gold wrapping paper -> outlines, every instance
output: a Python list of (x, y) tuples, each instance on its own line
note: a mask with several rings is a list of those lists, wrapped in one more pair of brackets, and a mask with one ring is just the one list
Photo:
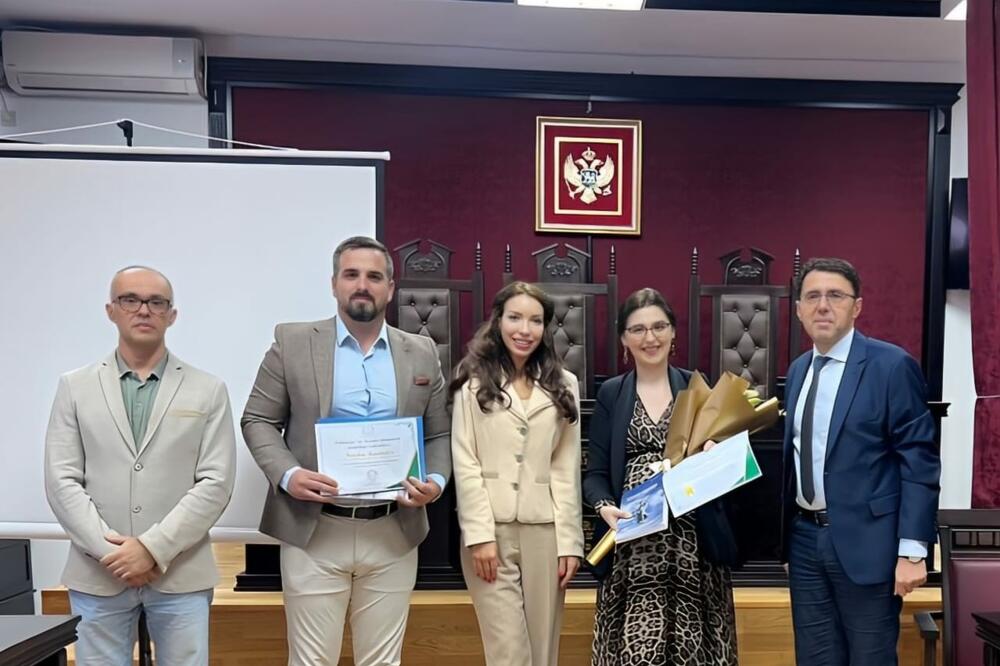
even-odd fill
[(678, 394), (671, 417), (663, 457), (670, 460), (673, 467), (688, 455), (691, 439), (692, 427), (700, 410), (710, 396), (711, 391), (699, 372), (693, 372), (687, 388)]
[[(612, 529), (605, 533), (600, 541), (592, 549), (585, 558), (587, 563), (595, 567), (601, 560), (615, 548), (615, 536), (616, 532)], [(597, 520), (602, 520), (599, 516)]]

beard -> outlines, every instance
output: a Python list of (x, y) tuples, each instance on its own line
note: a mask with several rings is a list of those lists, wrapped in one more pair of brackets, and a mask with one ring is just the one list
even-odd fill
[(345, 314), (354, 321), (365, 323), (373, 321), (379, 315), (384, 311), (384, 308), (379, 309), (373, 300), (358, 299), (350, 298), (345, 309)]

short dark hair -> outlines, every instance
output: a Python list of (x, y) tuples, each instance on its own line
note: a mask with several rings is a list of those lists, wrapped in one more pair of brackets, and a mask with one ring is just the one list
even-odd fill
[(339, 274), (340, 257), (345, 251), (359, 249), (372, 249), (382, 252), (385, 258), (387, 266), (387, 280), (393, 280), (394, 267), (391, 255), (386, 246), (378, 240), (364, 236), (354, 236), (343, 241), (338, 245), (333, 254), (333, 273), (335, 278)]
[(805, 278), (808, 273), (816, 271), (839, 274), (849, 281), (853, 289), (855, 297), (861, 297), (861, 281), (858, 272), (850, 262), (839, 258), (820, 258), (808, 259), (803, 266), (800, 274), (796, 281), (796, 300), (801, 299), (802, 286)]
[(673, 310), (659, 291), (652, 288), (642, 288), (629, 295), (620, 307), (618, 315), (617, 328), (619, 336), (624, 336), (627, 320), (633, 312), (642, 308), (652, 306), (658, 307), (664, 311), (671, 326), (676, 330), (676, 316)]

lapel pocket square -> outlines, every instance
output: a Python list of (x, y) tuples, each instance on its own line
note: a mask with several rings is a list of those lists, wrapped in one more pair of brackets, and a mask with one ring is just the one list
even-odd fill
[(414, 385), (419, 386), (426, 386), (430, 385), (430, 381), (429, 377), (425, 376), (414, 376)]
[(172, 409), (167, 412), (167, 415), (172, 417), (187, 418), (196, 418), (205, 416), (207, 414), (201, 411), (188, 409)]

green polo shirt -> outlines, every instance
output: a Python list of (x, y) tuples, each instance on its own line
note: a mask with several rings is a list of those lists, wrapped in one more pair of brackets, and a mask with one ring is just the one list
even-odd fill
[(131, 428), (136, 446), (141, 446), (146, 432), (151, 412), (168, 359), (168, 352), (145, 381), (141, 381), (138, 375), (128, 367), (118, 351), (116, 351), (116, 357), (125, 409)]

